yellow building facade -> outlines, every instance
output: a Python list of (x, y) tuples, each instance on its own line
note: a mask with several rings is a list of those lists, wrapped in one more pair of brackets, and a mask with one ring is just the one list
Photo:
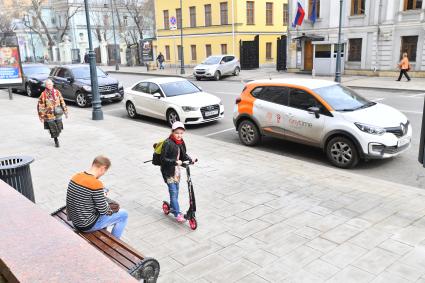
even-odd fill
[[(155, 0), (156, 28), (157, 38), (154, 44), (155, 54), (162, 52), (168, 64), (180, 64), (179, 48), (181, 44), (180, 29), (180, 18), (183, 26), (183, 41), (184, 63), (192, 66), (201, 62), (210, 55), (231, 54), (241, 59), (240, 45), (247, 46), (244, 41), (253, 41), (258, 35), (258, 50), (256, 49), (254, 55), (258, 56), (258, 65), (275, 65), (277, 57), (277, 41), (281, 36), (286, 35), (288, 22), (288, 11), (287, 0), (257, 0), (253, 1), (237, 0), (199, 0), (193, 1), (183, 0), (180, 11), (180, 0)], [(170, 17), (176, 17), (178, 26), (176, 30), (170, 30)], [(253, 57), (244, 52), (245, 57)], [(252, 58), (242, 58), (247, 60)]]

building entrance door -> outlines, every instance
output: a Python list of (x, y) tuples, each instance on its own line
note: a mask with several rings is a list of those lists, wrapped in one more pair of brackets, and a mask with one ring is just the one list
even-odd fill
[(311, 41), (310, 40), (308, 41), (304, 41), (304, 71), (312, 71), (313, 67), (313, 46)]

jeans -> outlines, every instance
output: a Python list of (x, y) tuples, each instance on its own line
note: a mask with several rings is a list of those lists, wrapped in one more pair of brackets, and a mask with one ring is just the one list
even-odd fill
[(180, 210), (178, 201), (179, 187), (179, 183), (168, 183), (167, 185), (169, 190), (170, 198), (171, 211), (176, 218), (180, 213)]
[(163, 62), (159, 62), (160, 66), (160, 69), (164, 69)]
[(125, 209), (121, 209), (117, 212), (110, 215), (101, 215), (98, 219), (95, 224), (90, 230), (86, 231), (87, 232), (92, 232), (106, 228), (113, 225), (112, 234), (114, 236), (119, 239), (121, 236), (127, 224), (128, 218), (128, 213)]

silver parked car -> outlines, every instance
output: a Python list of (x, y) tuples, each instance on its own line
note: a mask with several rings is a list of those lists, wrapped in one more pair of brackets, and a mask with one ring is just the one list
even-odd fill
[(225, 75), (233, 75), (238, 76), (240, 71), (240, 63), (238, 59), (233, 55), (217, 55), (209, 57), (203, 62), (195, 67), (193, 74), (197, 80), (201, 80), (203, 78), (213, 78), (216, 80), (220, 80), (221, 77)]

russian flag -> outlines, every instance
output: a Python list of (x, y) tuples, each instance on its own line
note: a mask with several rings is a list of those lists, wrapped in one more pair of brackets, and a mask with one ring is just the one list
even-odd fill
[(305, 12), (303, 8), (300, 3), (301, 2), (297, 2), (297, 13), (294, 21), (292, 25), (292, 27), (296, 27), (297, 25), (301, 26), (305, 15)]

